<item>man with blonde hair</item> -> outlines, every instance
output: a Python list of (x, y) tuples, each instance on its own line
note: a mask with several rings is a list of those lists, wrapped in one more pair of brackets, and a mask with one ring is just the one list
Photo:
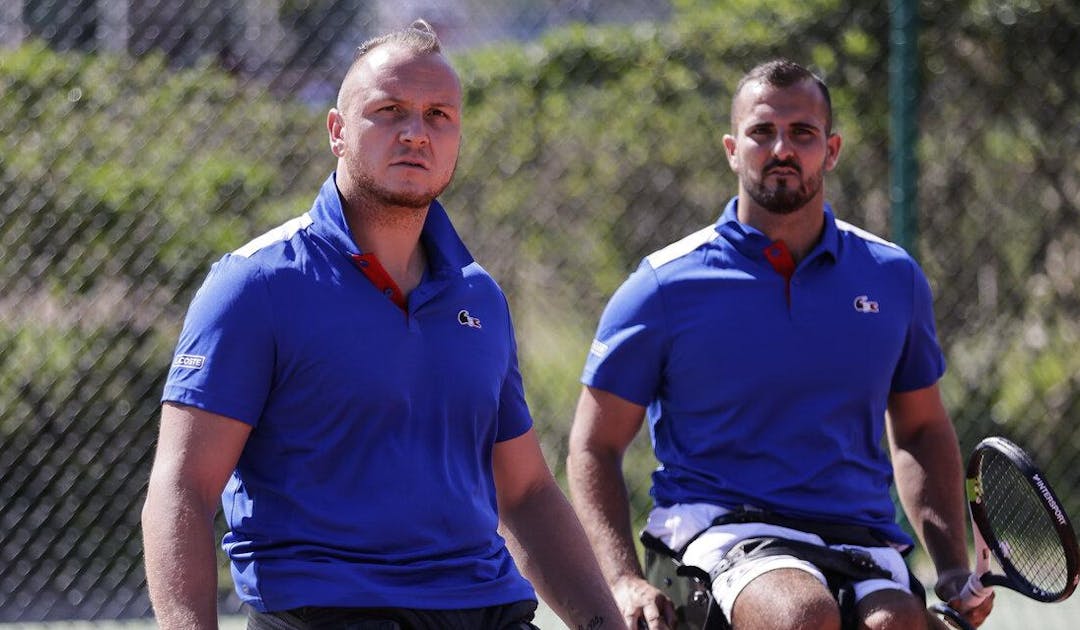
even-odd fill
[(220, 503), (229, 529), (223, 541), (238, 595), (249, 607), (249, 629), (346, 628), (520, 630), (532, 627), (537, 591), (568, 625), (581, 628), (618, 627), (618, 614), (579, 523), (544, 461), (523, 392), (509, 307), (501, 289), (468, 252), (436, 198), (452, 180), (460, 147), (462, 87), (429, 25), (419, 22), (361, 45), (327, 119), (330, 148), (338, 163), (308, 211), (217, 261), (191, 304), (165, 386), (160, 435), (143, 514), (148, 582), (157, 618), (163, 628), (216, 628), (217, 582), (212, 522)]

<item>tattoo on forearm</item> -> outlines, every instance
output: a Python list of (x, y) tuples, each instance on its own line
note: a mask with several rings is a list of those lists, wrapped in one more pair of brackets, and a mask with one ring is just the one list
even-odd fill
[(604, 624), (604, 618), (600, 616), (595, 616), (585, 625), (578, 624), (577, 630), (595, 630), (602, 627)]

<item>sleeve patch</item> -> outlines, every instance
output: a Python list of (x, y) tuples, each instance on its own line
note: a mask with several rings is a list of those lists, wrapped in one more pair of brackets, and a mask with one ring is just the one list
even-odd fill
[(609, 348), (608, 345), (596, 339), (594, 339), (591, 345), (589, 353), (599, 358), (603, 358), (607, 353)]
[(204, 365), (206, 360), (205, 356), (189, 354), (179, 354), (174, 359), (172, 367), (192, 369), (196, 370), (201, 369)]

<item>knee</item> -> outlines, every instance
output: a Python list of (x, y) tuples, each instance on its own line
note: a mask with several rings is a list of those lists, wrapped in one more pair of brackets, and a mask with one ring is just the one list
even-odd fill
[(928, 628), (927, 613), (926, 609), (916, 597), (902, 591), (880, 591), (871, 594), (858, 603), (857, 610), (860, 630), (921, 630)]
[(785, 571), (781, 570), (764, 574), (747, 585), (737, 597), (732, 608), (731, 627), (735, 630), (839, 630), (841, 626), (841, 614), (835, 599), (826, 587), (814, 577), (802, 571)]

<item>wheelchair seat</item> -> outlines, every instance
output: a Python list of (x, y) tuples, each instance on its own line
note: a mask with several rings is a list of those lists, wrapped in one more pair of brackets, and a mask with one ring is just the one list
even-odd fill
[[(730, 630), (731, 626), (712, 593), (712, 578), (705, 570), (682, 562), (681, 553), (670, 548), (658, 538), (643, 531), (639, 537), (644, 547), (645, 575), (647, 580), (667, 595), (675, 605), (677, 621), (676, 630)], [(844, 552), (784, 539), (770, 537), (755, 547), (768, 554), (789, 553), (802, 558), (808, 550), (815, 558), (809, 559), (826, 575), (829, 588), (839, 605), (844, 630), (853, 630), (856, 626), (854, 593), (848, 584), (853, 575), (861, 579), (874, 576), (866, 574), (882, 570), (871, 562), (869, 567), (863, 559)], [(911, 592), (925, 604), (927, 595), (920, 581), (909, 571)]]

